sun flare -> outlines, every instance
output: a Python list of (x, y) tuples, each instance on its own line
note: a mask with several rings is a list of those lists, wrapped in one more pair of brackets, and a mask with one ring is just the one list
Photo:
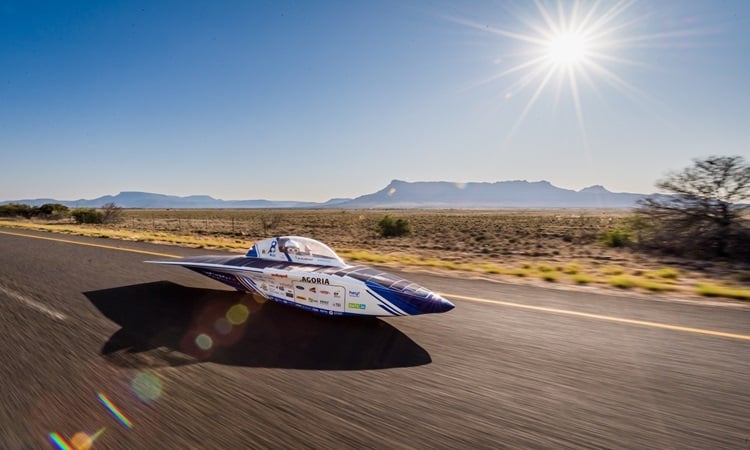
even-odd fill
[(553, 37), (548, 44), (548, 57), (554, 64), (568, 65), (572, 65), (586, 61), (587, 53), (587, 43), (583, 35), (578, 33), (562, 33)]
[(502, 61), (506, 64), (503, 70), (481, 83), (488, 83), (502, 78), (515, 80), (505, 86), (502, 98), (509, 101), (528, 91), (528, 100), (515, 124), (510, 131), (508, 138), (514, 133), (543, 93), (551, 88), (555, 90), (555, 104), (564, 95), (571, 99), (583, 141), (587, 146), (582, 96), (589, 91), (599, 95), (598, 84), (600, 80), (631, 97), (647, 97), (616, 73), (624, 65), (641, 65), (625, 57), (623, 50), (635, 44), (641, 45), (655, 37), (632, 33), (642, 18), (633, 13), (635, 0), (615, 0), (611, 2), (580, 0), (567, 1), (559, 0), (534, 0), (535, 11), (518, 11), (518, 29), (503, 29), (465, 20), (456, 20), (461, 24), (514, 41), (516, 45)]

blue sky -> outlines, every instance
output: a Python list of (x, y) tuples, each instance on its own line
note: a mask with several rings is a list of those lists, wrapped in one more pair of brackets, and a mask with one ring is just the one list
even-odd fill
[[(575, 2), (540, 1), (541, 9), (531, 1), (394, 1), (72, 2), (0, 1), (0, 165), (0, 200), (42, 197), (63, 199), (92, 198), (129, 189), (178, 195), (206, 194), (225, 199), (320, 200), (361, 195), (380, 189), (392, 179), (412, 181), (456, 181), (547, 180), (560, 187), (578, 189), (599, 183), (614, 191), (653, 192), (655, 181), (669, 171), (688, 166), (692, 158), (714, 154), (750, 156), (750, 1), (673, 0), (625, 3), (604, 0), (593, 12), (591, 24), (608, 13), (614, 18), (597, 29), (582, 59), (551, 72), (547, 84), (534, 96), (549, 70), (532, 65), (495, 77), (548, 51), (544, 45), (519, 38), (555, 35), (543, 12), (557, 25), (560, 10), (570, 24)], [(595, 4), (581, 0), (577, 24)], [(570, 82), (569, 72), (577, 78), (574, 90)]]

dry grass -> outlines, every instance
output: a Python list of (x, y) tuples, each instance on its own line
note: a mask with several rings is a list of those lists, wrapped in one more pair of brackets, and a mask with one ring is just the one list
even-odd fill
[(588, 275), (581, 273), (575, 273), (571, 278), (573, 282), (580, 285), (584, 285), (589, 284), (595, 281), (596, 280), (592, 277)]
[(556, 272), (552, 272), (549, 271), (545, 272), (541, 272), (539, 276), (542, 280), (549, 282), (557, 282), (560, 278), (559, 274)]
[(711, 297), (720, 297), (731, 298), (739, 300), (750, 300), (750, 289), (745, 289), (735, 288), (707, 283), (700, 283), (696, 289), (698, 294), (702, 296)]
[[(344, 260), (368, 264), (420, 268), (444, 272), (473, 274), (528, 283), (541, 280), (549, 282), (635, 289), (645, 292), (696, 292), (699, 280), (710, 280), (713, 285), (734, 284), (747, 285), (750, 281), (746, 267), (675, 260), (647, 258), (628, 249), (605, 247), (597, 241), (601, 234), (622, 225), (629, 215), (627, 211), (574, 210), (544, 211), (383, 211), (289, 210), (124, 210), (124, 223), (110, 226), (81, 226), (68, 223), (52, 223), (25, 221), (0, 221), (4, 225), (94, 236), (243, 252), (255, 241), (276, 235), (304, 235), (323, 241), (336, 250)], [(386, 214), (407, 219), (414, 233), (407, 237), (384, 239), (377, 235), (375, 223)]]
[(622, 289), (629, 289), (637, 286), (637, 283), (633, 276), (627, 275), (616, 275), (609, 278), (608, 282), (611, 286), (616, 287)]

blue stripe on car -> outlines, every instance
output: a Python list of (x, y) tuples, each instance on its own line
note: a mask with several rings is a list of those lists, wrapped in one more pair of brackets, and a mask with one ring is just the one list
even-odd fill
[(388, 312), (393, 315), (397, 316), (402, 315), (397, 313), (397, 312), (386, 305), (381, 303), (378, 303), (378, 306), (382, 309)]
[(370, 281), (365, 281), (366, 286), (399, 309), (409, 315), (414, 315), (421, 314), (425, 311), (419, 306), (425, 301), (423, 300), (412, 297)]
[(381, 296), (379, 296), (375, 294), (369, 290), (366, 290), (366, 292), (379, 302), (379, 305), (382, 304), (390, 309), (394, 315), (401, 316), (405, 315), (405, 314), (399, 311), (398, 311), (396, 307)]

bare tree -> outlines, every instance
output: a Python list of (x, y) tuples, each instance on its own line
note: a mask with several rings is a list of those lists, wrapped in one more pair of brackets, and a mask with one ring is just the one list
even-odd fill
[(102, 219), (102, 223), (109, 224), (118, 223), (123, 220), (122, 207), (117, 206), (114, 202), (110, 202), (105, 204), (101, 207), (103, 214)]
[(671, 173), (665, 178), (657, 182), (656, 187), (672, 195), (653, 195), (641, 201), (639, 211), (650, 225), (645, 235), (644, 244), (650, 247), (681, 255), (694, 256), (743, 257), (750, 254), (750, 230), (747, 225), (747, 219), (744, 215), (749, 206), (741, 203), (750, 199), (750, 167), (741, 156), (712, 156), (705, 159), (695, 159), (693, 166)]

